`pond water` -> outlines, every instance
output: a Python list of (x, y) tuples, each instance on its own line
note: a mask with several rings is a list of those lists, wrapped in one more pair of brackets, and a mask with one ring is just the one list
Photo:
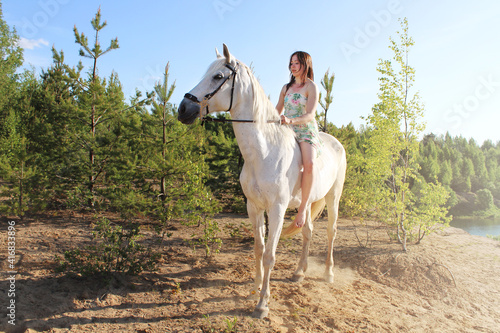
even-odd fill
[(500, 235), (500, 219), (455, 219), (450, 222), (450, 226), (462, 229), (473, 235), (481, 236), (485, 237), (488, 235), (496, 236)]

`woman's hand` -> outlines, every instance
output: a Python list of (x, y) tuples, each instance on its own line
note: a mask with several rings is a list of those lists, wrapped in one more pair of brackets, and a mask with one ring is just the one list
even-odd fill
[(293, 121), (289, 118), (283, 115), (279, 116), (281, 117), (281, 124), (284, 125), (290, 125), (292, 122)]

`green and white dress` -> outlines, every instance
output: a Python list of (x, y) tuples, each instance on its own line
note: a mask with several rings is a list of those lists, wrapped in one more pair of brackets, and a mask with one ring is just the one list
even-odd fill
[[(319, 136), (319, 132), (317, 123), (315, 119), (305, 124), (291, 125), (294, 131), (298, 142), (306, 142), (310, 144), (315, 148), (318, 155), (319, 155), (321, 148), (323, 144)], [(299, 93), (291, 93), (286, 94), (284, 101), (284, 115), (289, 118), (293, 118), (301, 116), (306, 113), (306, 108), (307, 98), (303, 95)]]

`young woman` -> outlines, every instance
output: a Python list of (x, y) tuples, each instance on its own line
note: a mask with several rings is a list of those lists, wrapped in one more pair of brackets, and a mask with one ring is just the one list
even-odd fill
[(300, 228), (305, 224), (306, 216), (306, 208), (309, 202), (309, 198), (314, 177), (314, 170), (313, 166), (316, 155), (320, 152), (321, 142), (319, 136), (318, 126), (315, 118), (319, 97), (319, 92), (315, 83), (313, 82), (314, 76), (311, 57), (307, 52), (297, 51), (290, 57), (289, 69), (291, 73), (291, 78), (289, 83), (283, 86), (276, 109), (281, 116), (281, 123), (285, 125), (291, 125), (296, 134), (296, 138), (299, 143), (302, 155), (303, 170), (301, 187), (302, 191), (302, 199), (295, 222), (295, 225)]

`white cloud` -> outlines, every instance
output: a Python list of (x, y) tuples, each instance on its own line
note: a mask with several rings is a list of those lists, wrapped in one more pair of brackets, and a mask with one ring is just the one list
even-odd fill
[(42, 38), (36, 39), (38, 40), (33, 39), (29, 39), (22, 37), (21, 37), (19, 41), (19, 46), (23, 48), (24, 49), (28, 49), (32, 50), (36, 48), (38, 48), (49, 45), (49, 42), (45, 40)]

